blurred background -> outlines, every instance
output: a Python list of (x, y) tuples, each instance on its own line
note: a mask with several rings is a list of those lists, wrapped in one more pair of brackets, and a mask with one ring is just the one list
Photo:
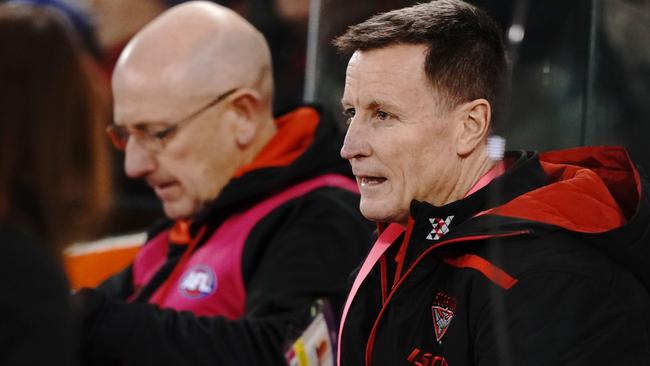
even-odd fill
[[(512, 62), (511, 100), (496, 118), (495, 133), (506, 138), (506, 149), (549, 150), (576, 146), (613, 144), (627, 147), (633, 158), (642, 168), (650, 169), (650, 149), (644, 145), (650, 134), (650, 44), (650, 0), (537, 0), (476, 0), (471, 2), (486, 9), (501, 25)], [(276, 83), (276, 114), (303, 102), (319, 102), (343, 126), (339, 102), (342, 93), (347, 57), (337, 54), (330, 41), (342, 33), (348, 25), (358, 23), (373, 14), (413, 4), (418, 1), (392, 0), (225, 0), (216, 2), (232, 8), (253, 23), (268, 39), (273, 55)], [(103, 91), (107, 125), (111, 120), (110, 74), (120, 52), (133, 34), (168, 7), (184, 1), (169, 0), (21, 0), (54, 6), (67, 16), (71, 26), (77, 30), (96, 66), (97, 88)], [(128, 180), (122, 171), (122, 155), (114, 151), (111, 156), (115, 197), (112, 212), (103, 234), (112, 235), (142, 230), (163, 214), (157, 199), (142, 183)]]

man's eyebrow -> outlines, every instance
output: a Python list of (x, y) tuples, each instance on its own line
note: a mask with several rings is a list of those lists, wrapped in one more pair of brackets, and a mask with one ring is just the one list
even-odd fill
[(146, 130), (152, 128), (166, 128), (172, 125), (166, 122), (156, 121), (148, 121), (146, 122), (137, 122), (130, 125), (135, 129), (140, 130)]
[(385, 99), (375, 98), (369, 103), (367, 108), (371, 109), (375, 109), (383, 107), (397, 112), (401, 111), (402, 109), (400, 108), (394, 103), (390, 101)]
[[(369, 109), (386, 108), (398, 112), (402, 111), (402, 108), (400, 108), (395, 104), (388, 100), (379, 98), (375, 98), (367, 104), (360, 106), (365, 109)], [(342, 107), (345, 108), (353, 104), (346, 98), (342, 98), (340, 102)]]

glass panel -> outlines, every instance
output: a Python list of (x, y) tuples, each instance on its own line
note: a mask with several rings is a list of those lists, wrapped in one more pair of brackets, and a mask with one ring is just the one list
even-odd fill
[[(583, 116), (585, 104), (586, 73), (589, 38), (589, 0), (582, 0), (569, 2), (554, 0), (542, 2), (536, 1), (531, 2), (521, 1), (514, 4), (513, 19), (508, 26), (506, 38), (512, 62), (512, 94), (510, 106), (510, 113), (505, 122), (499, 121), (503, 126), (496, 126), (496, 132), (507, 138), (509, 149), (548, 150), (576, 146), (582, 144)], [(523, 38), (519, 44), (518, 36)]]
[(585, 136), (585, 144), (618, 144), (627, 147), (635, 161), (646, 169), (650, 169), (650, 150), (647, 146), (647, 141), (650, 136), (650, 104), (648, 100), (650, 96), (650, 2), (629, 0), (594, 0), (593, 18), (595, 19), (592, 40), (592, 51), (589, 59), (591, 66), (588, 107), (586, 111), (587, 126)]

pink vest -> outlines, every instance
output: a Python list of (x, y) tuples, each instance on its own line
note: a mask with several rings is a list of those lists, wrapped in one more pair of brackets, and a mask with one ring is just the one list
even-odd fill
[[(199, 316), (223, 316), (229, 319), (235, 319), (244, 315), (246, 295), (241, 266), (242, 254), (247, 237), (254, 226), (274, 209), (286, 202), (322, 187), (337, 187), (358, 193), (356, 182), (342, 175), (326, 174), (297, 184), (262, 201), (246, 211), (231, 216), (194, 252), (181, 270), (181, 275), (171, 284), (163, 283), (150, 298), (149, 302), (157, 304), (164, 308), (169, 308), (181, 311), (190, 311)], [(134, 288), (138, 289), (148, 283), (166, 261), (167, 257), (169, 230), (165, 230), (153, 238), (140, 250), (133, 263)], [(163, 294), (163, 289), (167, 286), (172, 286)]]

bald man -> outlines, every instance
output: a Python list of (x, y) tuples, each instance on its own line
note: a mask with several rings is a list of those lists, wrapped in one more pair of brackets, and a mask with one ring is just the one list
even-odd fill
[(87, 364), (173, 365), (283, 365), (283, 346), (304, 326), (310, 305), (318, 298), (328, 298), (338, 307), (343, 301), (348, 273), (362, 260), (370, 240), (370, 228), (358, 211), (359, 196), (346, 163), (338, 155), (341, 139), (334, 123), (323, 122), (317, 109), (305, 106), (274, 119), (272, 111), (273, 89), (270, 54), (263, 36), (242, 18), (226, 8), (207, 2), (190, 2), (168, 10), (145, 27), (126, 47), (118, 62), (113, 77), (115, 123), (108, 128), (115, 146), (125, 151), (125, 173), (132, 179), (142, 179), (155, 191), (169, 220), (149, 231), (148, 240), (129, 268), (105, 282), (96, 290), (82, 290), (78, 296), (84, 308), (83, 351)]

